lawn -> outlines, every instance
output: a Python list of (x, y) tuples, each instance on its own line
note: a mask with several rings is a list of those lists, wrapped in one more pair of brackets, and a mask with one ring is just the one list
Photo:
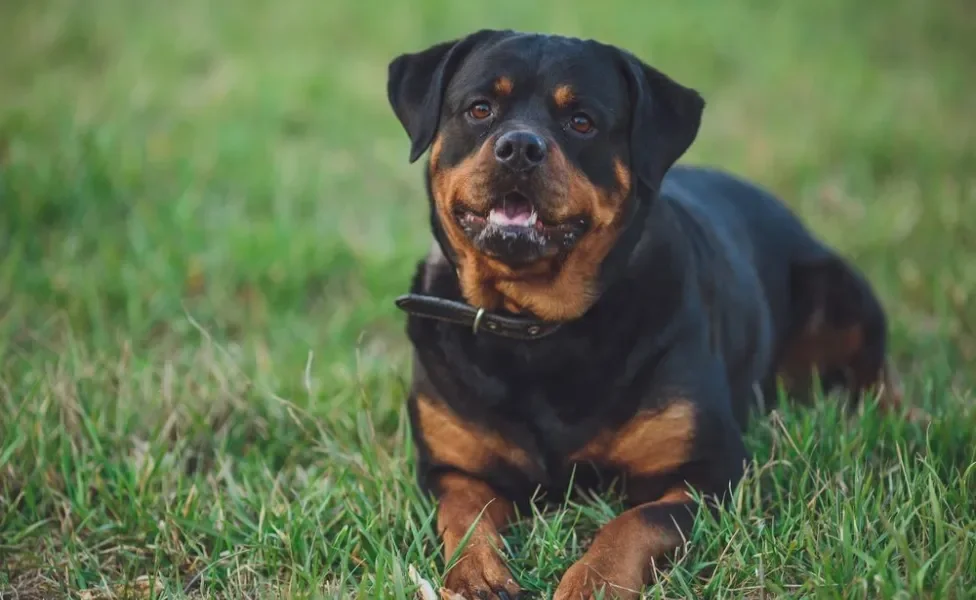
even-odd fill
[[(410, 361), (401, 316), (393, 305), (429, 244), (421, 166), (407, 164), (408, 141), (386, 103), (386, 65), (393, 56), (484, 26), (511, 27), (593, 37), (624, 46), (704, 94), (708, 102), (702, 132), (685, 161), (723, 165), (780, 193), (818, 231), (870, 276), (891, 315), (892, 352), (911, 399), (933, 415), (927, 428), (880, 416), (872, 404), (845, 416), (830, 397), (807, 408), (785, 405), (748, 430), (756, 467), (726, 511), (697, 525), (677, 563), (646, 591), (648, 598), (976, 598), (976, 127), (972, 57), (976, 55), (976, 8), (967, 0), (794, 0), (685, 0), (679, 3), (497, 0), (488, 4), (451, 1), (173, 0), (166, 2), (6, 0), (0, 4), (0, 598), (414, 598), (414, 572), (437, 587), (445, 568), (432, 524), (433, 506), (414, 487), (412, 450), (403, 405)], [(611, 497), (530, 516), (509, 534), (514, 573), (533, 597), (545, 597), (619, 502)]]

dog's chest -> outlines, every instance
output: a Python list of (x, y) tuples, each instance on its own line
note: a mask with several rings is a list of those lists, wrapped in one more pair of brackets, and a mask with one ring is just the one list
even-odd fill
[(691, 405), (678, 403), (655, 410), (637, 409), (626, 414), (618, 414), (612, 409), (627, 405), (618, 397), (606, 397), (594, 402), (591, 411), (568, 418), (552, 405), (551, 399), (540, 393), (523, 398), (524, 412), (510, 414), (500, 423), (499, 432), (524, 451), (524, 455), (532, 458), (530, 467), (523, 470), (525, 490), (534, 490), (539, 486), (548, 497), (558, 499), (572, 487), (578, 489), (604, 490), (613, 485), (629, 493), (643, 493), (665, 481), (689, 460), (695, 441), (696, 422)]
[[(641, 422), (637, 402), (603, 386), (595, 385), (586, 378), (567, 375), (563, 385), (543, 386), (529, 386), (520, 390), (511, 390), (505, 403), (494, 410), (493, 419), (500, 434), (522, 448), (526, 454), (534, 458), (534, 483), (549, 487), (562, 487), (575, 470), (581, 467), (590, 472), (618, 470), (614, 450), (622, 429)], [(643, 444), (632, 444), (628, 451), (631, 455), (655, 451), (654, 437), (655, 433), (646, 428), (634, 435), (648, 437)]]

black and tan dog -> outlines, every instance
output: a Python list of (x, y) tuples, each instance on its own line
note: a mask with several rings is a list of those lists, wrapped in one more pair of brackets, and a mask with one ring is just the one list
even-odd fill
[[(501, 530), (540, 488), (559, 500), (570, 484), (594, 490), (611, 479), (622, 481), (631, 508), (603, 526), (585, 554), (561, 579), (554, 598), (587, 598), (600, 588), (609, 596), (634, 597), (651, 574), (652, 563), (678, 547), (689, 530), (696, 506), (686, 492), (723, 498), (741, 477), (747, 456), (740, 433), (757, 398), (772, 398), (780, 381), (801, 392), (817, 371), (826, 387), (839, 384), (858, 394), (885, 384), (886, 316), (865, 279), (843, 259), (814, 238), (782, 203), (763, 190), (720, 171), (673, 165), (696, 138), (705, 104), (699, 95), (620, 49), (589, 40), (488, 30), (396, 58), (389, 66), (388, 99), (411, 140), (411, 162), (430, 148), (427, 182), (435, 243), (399, 306), (409, 313), (407, 330), (416, 353), (409, 407), (418, 454), (419, 481), (438, 501), (437, 527), (450, 558), (472, 530), (444, 586), (469, 598), (513, 598), (520, 591), (498, 550)], [(888, 394), (888, 406), (894, 408), (899, 396)]]

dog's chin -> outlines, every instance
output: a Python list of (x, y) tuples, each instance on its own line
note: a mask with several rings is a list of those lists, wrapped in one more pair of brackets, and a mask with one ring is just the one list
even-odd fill
[(473, 240), (475, 247), (483, 254), (513, 267), (526, 266), (543, 259), (552, 257), (557, 253), (552, 245), (541, 232), (530, 227), (488, 224), (479, 236)]
[(562, 222), (546, 220), (529, 200), (517, 195), (509, 194), (485, 211), (472, 210), (459, 203), (455, 213), (456, 222), (478, 252), (515, 268), (526, 266), (538, 261), (554, 258), (571, 250), (587, 230), (588, 220), (579, 216)]

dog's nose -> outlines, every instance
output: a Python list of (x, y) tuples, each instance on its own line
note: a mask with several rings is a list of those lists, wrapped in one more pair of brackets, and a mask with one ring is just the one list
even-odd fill
[(508, 131), (498, 138), (494, 147), (494, 151), (496, 158), (499, 162), (516, 171), (528, 171), (540, 165), (546, 159), (547, 149), (545, 141), (538, 135), (530, 131), (522, 130)]

